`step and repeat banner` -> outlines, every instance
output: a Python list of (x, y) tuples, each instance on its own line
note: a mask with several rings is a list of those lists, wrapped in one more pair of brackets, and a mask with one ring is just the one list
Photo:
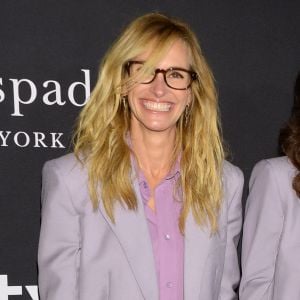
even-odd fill
[(40, 222), (41, 169), (45, 161), (62, 155), (72, 150), (70, 143), (74, 122), (80, 110), (86, 103), (96, 80), (98, 65), (105, 52), (127, 23), (141, 14), (156, 11), (180, 18), (189, 23), (198, 36), (205, 54), (214, 72), (219, 94), (223, 128), (230, 160), (244, 171), (247, 183), (252, 166), (260, 159), (277, 155), (277, 141), (278, 131), (288, 117), (292, 102), (292, 90), (295, 77), (300, 68), (300, 1), (294, 1), (214, 1), (184, 0), (172, 1), (145, 1), (140, 0), (114, 1), (95, 0), (87, 1), (62, 0), (58, 1), (2, 0), (0, 11), (0, 222), (0, 300), (15, 299), (38, 299), (37, 278), (37, 251)]

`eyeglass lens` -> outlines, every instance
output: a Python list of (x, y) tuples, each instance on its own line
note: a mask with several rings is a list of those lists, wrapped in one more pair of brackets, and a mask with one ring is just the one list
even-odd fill
[(187, 71), (180, 69), (175, 68), (171, 68), (167, 70), (162, 70), (158, 69), (154, 70), (150, 70), (149, 72), (140, 72), (143, 65), (144, 64), (140, 63), (136, 62), (137, 63), (131, 63), (130, 65), (130, 69), (129, 71), (131, 76), (136, 76), (135, 80), (140, 83), (142, 83), (146, 84), (151, 82), (154, 80), (158, 73), (163, 73), (164, 79), (169, 87), (177, 89), (184, 89), (188, 88), (192, 80), (191, 78), (191, 74)]

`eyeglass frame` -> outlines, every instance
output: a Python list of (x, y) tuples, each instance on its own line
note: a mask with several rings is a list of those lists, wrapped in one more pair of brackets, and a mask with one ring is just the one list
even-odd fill
[[(192, 84), (192, 82), (198, 79), (198, 75), (196, 72), (182, 68), (178, 67), (172, 67), (165, 70), (165, 69), (156, 68), (154, 71), (154, 75), (152, 79), (148, 82), (139, 82), (142, 84), (148, 84), (152, 83), (155, 79), (158, 73), (162, 73), (163, 75), (164, 81), (169, 88), (177, 90), (186, 90), (190, 88)], [(187, 72), (190, 76), (191, 79), (190, 82), (186, 88), (175, 88), (169, 85), (167, 81), (166, 74), (168, 72), (173, 70), (175, 70)], [(131, 60), (125, 63), (125, 69), (127, 72), (130, 77), (130, 68), (132, 64), (139, 64), (143, 65), (144, 63), (143, 61), (139, 61)]]

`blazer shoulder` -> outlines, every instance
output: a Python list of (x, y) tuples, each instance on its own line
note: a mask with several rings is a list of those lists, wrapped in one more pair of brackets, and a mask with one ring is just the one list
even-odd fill
[(294, 177), (296, 173), (296, 169), (295, 167), (288, 158), (287, 156), (281, 156), (283, 157), (278, 157), (266, 159), (259, 161), (254, 167), (251, 175), (250, 184), (258, 177), (264, 177), (264, 180), (271, 179), (276, 180), (279, 185), (287, 180), (290, 181), (292, 177)]
[(75, 153), (70, 153), (65, 155), (45, 162), (43, 169), (43, 172), (48, 169), (52, 168), (56, 170), (63, 176), (71, 179), (74, 177), (81, 177), (81, 178), (86, 176), (86, 168), (83, 163), (78, 160), (74, 154)]
[(286, 203), (288, 203), (287, 198), (294, 197), (295, 193), (294, 189), (292, 187), (292, 183), (293, 179), (297, 173), (297, 171), (295, 167), (286, 156), (282, 156), (284, 157), (279, 157), (262, 160), (257, 163), (254, 167), (250, 177), (249, 186), (249, 200), (252, 194), (252, 198), (256, 195), (266, 193), (274, 195), (271, 199), (278, 199), (282, 206), (282, 210), (284, 210), (286, 206)]
[(73, 153), (71, 153), (58, 158), (47, 161), (44, 165), (42, 174), (43, 176), (43, 186), (48, 187), (50, 182), (53, 184), (50, 186), (54, 188), (63, 185), (67, 190), (72, 200), (74, 206), (79, 210), (79, 208), (85, 205), (85, 201), (82, 201), (88, 198), (88, 177), (86, 168), (83, 163), (78, 160)]
[(243, 173), (240, 168), (227, 161), (224, 161), (223, 168), (223, 172), (222, 179), (224, 196), (223, 198), (230, 206), (232, 203), (236, 203), (238, 207), (240, 204), (243, 190), (244, 182), (244, 177)]
[(271, 166), (274, 171), (279, 172), (285, 173), (288, 172), (295, 171), (296, 168), (295, 167), (286, 155), (281, 157), (277, 157), (264, 160)]
[(238, 167), (234, 165), (226, 160), (225, 159), (223, 166), (223, 179), (231, 185), (243, 185), (244, 181), (244, 176), (242, 170)]
[(80, 168), (83, 166), (79, 160), (78, 160), (74, 154), (75, 153), (71, 153), (52, 159), (45, 162), (44, 167), (44, 168), (51, 167), (51, 166), (58, 169), (62, 172), (64, 172), (68, 173), (74, 171), (74, 169), (79, 168)]

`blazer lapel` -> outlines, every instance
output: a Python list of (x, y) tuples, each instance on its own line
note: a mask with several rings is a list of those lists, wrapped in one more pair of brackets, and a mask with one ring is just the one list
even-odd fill
[(139, 187), (137, 180), (134, 180), (134, 188), (136, 193), (138, 204), (137, 211), (131, 211), (124, 207), (118, 204), (115, 207), (114, 213), (115, 217), (115, 224), (113, 224), (107, 215), (101, 201), (100, 202), (99, 208), (102, 214), (109, 224), (118, 239), (123, 250), (128, 260), (130, 266), (137, 282), (145, 299), (158, 300), (159, 298), (158, 288), (151, 239), (149, 234), (147, 221), (145, 216), (143, 204), (140, 194)]
[(185, 242), (184, 265), (184, 299), (192, 300), (193, 299), (199, 299), (200, 292), (202, 279), (204, 275), (205, 264), (209, 251), (211, 242), (209, 229), (202, 227), (195, 223), (195, 222), (191, 212), (188, 217), (186, 222), (185, 233)]

